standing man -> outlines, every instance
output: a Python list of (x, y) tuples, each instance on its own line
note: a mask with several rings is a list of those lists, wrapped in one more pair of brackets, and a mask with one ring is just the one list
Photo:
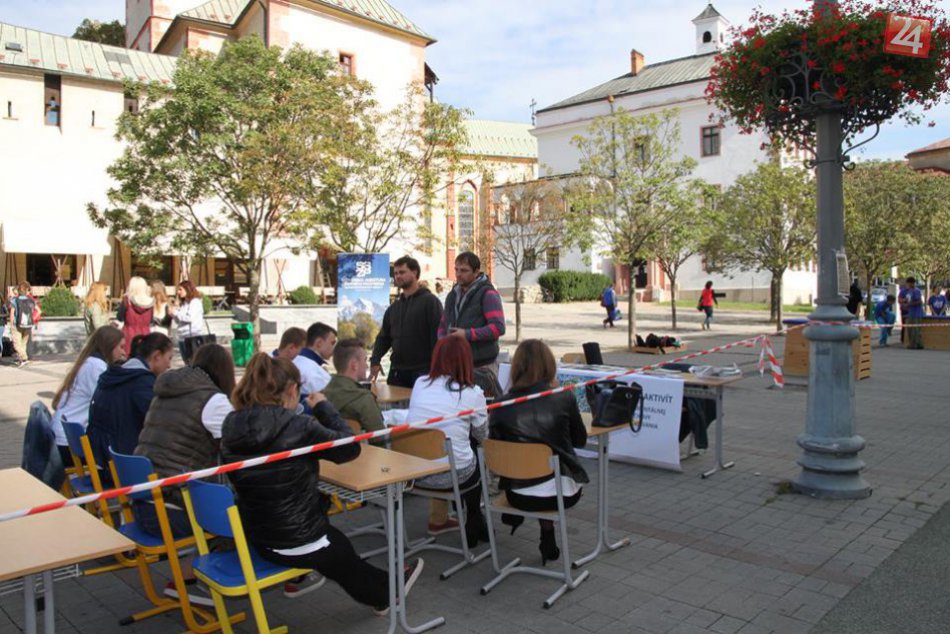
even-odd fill
[(941, 293), (942, 288), (938, 285), (934, 289), (932, 296), (928, 299), (928, 303), (932, 316), (942, 316), (946, 313), (947, 307), (947, 297)]
[(32, 297), (30, 284), (25, 281), (21, 281), (9, 302), (10, 333), (14, 349), (18, 358), (17, 367), (23, 367), (29, 363), (28, 348), (37, 316), (38, 310), (36, 300)]
[[(900, 291), (898, 299), (901, 307), (902, 317), (902, 341), (906, 340), (903, 333), (906, 329), (908, 339), (906, 346), (911, 349), (923, 349), (920, 328), (912, 326), (920, 323), (924, 315), (924, 304), (921, 291), (916, 285), (916, 280), (913, 276), (905, 279), (905, 288)], [(909, 324), (911, 328), (904, 328)]]
[(364, 431), (377, 431), (385, 427), (382, 413), (371, 391), (361, 386), (360, 382), (367, 380), (369, 366), (366, 352), (361, 341), (355, 338), (339, 341), (333, 352), (333, 364), (337, 372), (323, 392), (327, 399), (337, 410), (343, 418), (358, 421)]
[(480, 269), (480, 259), (473, 252), (463, 252), (456, 257), (454, 270), (457, 282), (446, 298), (445, 309), (438, 331), (439, 338), (446, 336), (458, 336), (466, 339), (471, 344), (475, 368), (491, 369), (497, 381), (499, 345), (498, 341), (506, 332), (502, 300), (498, 292)]
[(437, 332), (442, 316), (442, 305), (438, 298), (419, 283), (421, 271), (418, 261), (411, 257), (405, 256), (395, 261), (393, 271), (395, 284), (402, 292), (394, 303), (386, 310), (381, 328), (375, 341), (370, 361), (371, 367), (370, 381), (375, 381), (381, 371), (381, 358), (392, 349), (391, 367), (387, 381), (389, 385), (412, 388), (417, 378), (428, 373), (430, 369), (432, 352), (438, 339)]
[(293, 360), (301, 375), (300, 393), (302, 403), (309, 394), (323, 391), (330, 381), (330, 375), (324, 367), (327, 363), (326, 359), (331, 358), (337, 341), (337, 331), (329, 325), (317, 321), (306, 330), (306, 345)]

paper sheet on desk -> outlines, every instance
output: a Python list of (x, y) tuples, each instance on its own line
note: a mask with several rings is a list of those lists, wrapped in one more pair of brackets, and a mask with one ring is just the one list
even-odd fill
[(392, 426), (404, 424), (407, 421), (408, 409), (390, 409), (382, 412), (385, 426)]

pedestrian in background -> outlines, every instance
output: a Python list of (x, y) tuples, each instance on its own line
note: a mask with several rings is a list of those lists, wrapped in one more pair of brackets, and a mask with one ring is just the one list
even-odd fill
[(28, 350), (29, 343), (40, 312), (36, 301), (31, 294), (31, 285), (26, 281), (21, 281), (14, 296), (10, 299), (8, 312), (11, 321), (9, 330), (14, 349), (18, 358), (17, 367), (22, 367), (29, 363)]
[(131, 343), (137, 337), (149, 334), (154, 313), (154, 302), (150, 294), (149, 286), (144, 278), (134, 275), (129, 281), (125, 295), (117, 311), (117, 321), (121, 323), (125, 341), (126, 356), (131, 356)]
[(877, 304), (874, 309), (874, 319), (876, 323), (884, 327), (880, 327), (879, 347), (888, 347), (888, 338), (892, 333), (892, 327), (896, 320), (894, 305), (896, 301), (894, 295), (888, 294), (886, 298)]
[(858, 283), (857, 279), (854, 279), (850, 287), (847, 303), (847, 309), (856, 319), (859, 315), (860, 309), (863, 299), (863, 295)]
[(154, 280), (150, 282), (151, 294), (154, 302), (153, 315), (151, 330), (154, 332), (160, 332), (165, 335), (169, 335), (169, 329), (172, 324), (173, 319), (170, 310), (170, 303), (164, 283), (159, 280)]
[(184, 280), (178, 285), (176, 292), (179, 302), (178, 308), (171, 307), (168, 309), (177, 328), (179, 349), (185, 364), (189, 363), (194, 352), (203, 342), (198, 339), (206, 334), (204, 326), (204, 311), (202, 299), (194, 283), (189, 280)]
[(713, 281), (707, 281), (701, 293), (699, 305), (699, 309), (705, 313), (705, 318), (702, 327), (705, 330), (710, 330), (714, 311), (713, 309), (714, 305), (718, 308), (718, 301), (713, 290)]
[(898, 299), (901, 307), (902, 317), (901, 342), (905, 342), (904, 331), (907, 330), (907, 347), (911, 349), (923, 349), (920, 328), (914, 325), (920, 323), (924, 315), (924, 304), (921, 290), (916, 287), (916, 278), (908, 277), (905, 281), (905, 288), (901, 290)]
[(600, 300), (600, 305), (606, 309), (607, 315), (606, 319), (603, 320), (603, 326), (606, 330), (608, 326), (612, 328), (615, 327), (614, 320), (614, 313), (616, 306), (616, 293), (612, 285), (608, 285), (602, 292)]
[(106, 292), (106, 285), (101, 282), (94, 282), (90, 287), (84, 300), (83, 307), (83, 316), (87, 337), (90, 336), (100, 328), (109, 324), (109, 304)]
[(934, 289), (933, 293), (928, 300), (928, 305), (933, 316), (942, 316), (946, 314), (948, 301), (946, 296), (941, 293), (941, 288), (938, 284)]

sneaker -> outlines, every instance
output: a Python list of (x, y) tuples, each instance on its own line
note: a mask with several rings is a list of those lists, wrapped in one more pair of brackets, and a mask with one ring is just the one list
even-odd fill
[[(203, 585), (199, 585), (196, 579), (190, 579), (185, 581), (188, 591), (188, 597), (191, 604), (209, 607), (214, 607), (214, 603), (209, 592)], [(167, 597), (174, 599), (178, 599), (179, 595), (178, 591), (173, 582), (169, 581), (166, 585), (163, 594)]]
[[(424, 566), (424, 562), (422, 558), (418, 558), (413, 564), (407, 564), (404, 569), (404, 596), (408, 597), (411, 589), (421, 574)], [(373, 612), (378, 616), (388, 616), (390, 609), (389, 605), (373, 608)]]
[(428, 525), (428, 535), (432, 536), (436, 536), (452, 532), (459, 529), (459, 523), (457, 519), (449, 517), (443, 524), (434, 524), (430, 522)]
[(21, 360), (17, 362), (17, 366), (18, 368), (22, 368), (28, 365), (31, 362), (28, 360)]
[(326, 578), (315, 571), (307, 574), (285, 583), (283, 593), (285, 597), (291, 598), (295, 598), (320, 588), (324, 585)]

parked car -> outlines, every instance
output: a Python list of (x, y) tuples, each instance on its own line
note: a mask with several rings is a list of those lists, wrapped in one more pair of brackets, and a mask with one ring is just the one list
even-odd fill
[(871, 301), (873, 305), (885, 300), (889, 290), (885, 287), (873, 287), (871, 290)]

